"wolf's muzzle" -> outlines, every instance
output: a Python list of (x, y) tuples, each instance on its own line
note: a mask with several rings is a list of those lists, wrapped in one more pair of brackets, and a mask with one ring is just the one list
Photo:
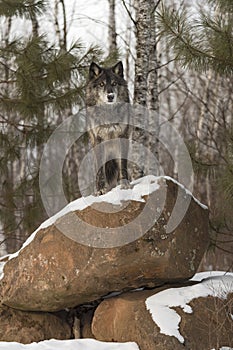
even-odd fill
[(107, 96), (108, 102), (112, 102), (114, 99), (114, 93), (108, 93)]

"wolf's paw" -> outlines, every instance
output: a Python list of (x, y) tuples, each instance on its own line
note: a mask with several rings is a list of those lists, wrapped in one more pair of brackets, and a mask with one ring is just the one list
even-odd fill
[(94, 196), (100, 196), (107, 193), (108, 192), (107, 188), (103, 188), (97, 191), (95, 191)]
[(123, 189), (132, 189), (133, 187), (130, 183), (130, 181), (126, 179), (122, 179), (121, 181), (120, 179), (120, 188)]

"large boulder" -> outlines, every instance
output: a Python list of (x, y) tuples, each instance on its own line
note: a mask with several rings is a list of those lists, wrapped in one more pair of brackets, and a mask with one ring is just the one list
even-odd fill
[(34, 342), (38, 342), (52, 338), (57, 339), (70, 339), (71, 335), (71, 328), (69, 324), (64, 320), (54, 315), (48, 313), (44, 313), (26, 312), (21, 311), (2, 306), (0, 309), (0, 341), (11, 342), (17, 342), (26, 344)]
[(182, 187), (168, 178), (158, 178), (151, 176), (135, 182), (132, 189), (125, 190), (117, 188), (102, 196), (82, 198), (70, 204), (63, 210), (41, 226), (28, 240), (21, 251), (11, 257), (4, 267), (4, 275), (1, 281), (1, 287), (2, 303), (11, 307), (23, 310), (40, 311), (54, 311), (75, 306), (97, 300), (113, 291), (125, 291), (140, 287), (154, 287), (169, 282), (183, 281), (192, 277), (197, 270), (209, 242), (208, 227), (208, 211)]
[(134, 340), (138, 345), (141, 350), (178, 350), (189, 349), (196, 350), (219, 349), (224, 346), (233, 347), (233, 321), (232, 317), (233, 309), (233, 274), (227, 277), (209, 278), (200, 283), (191, 285), (185, 284), (179, 288), (175, 288), (165, 289), (165, 287), (149, 291), (142, 291), (123, 294), (123, 295), (103, 301), (96, 309), (92, 323), (92, 331), (96, 339), (104, 341), (129, 341)]

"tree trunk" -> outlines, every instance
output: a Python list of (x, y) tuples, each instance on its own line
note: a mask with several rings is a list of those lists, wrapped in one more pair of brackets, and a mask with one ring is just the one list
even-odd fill
[(147, 107), (149, 110), (148, 119), (149, 117), (148, 124), (149, 133), (148, 138), (148, 144), (147, 146), (149, 150), (155, 157), (147, 157), (146, 170), (149, 174), (158, 174), (158, 163), (159, 157), (158, 153), (159, 133), (159, 109), (158, 86), (158, 78), (157, 69), (158, 65), (157, 60), (156, 35), (156, 26), (155, 19), (153, 11), (150, 15), (150, 27), (149, 50), (149, 67), (147, 81)]
[[(135, 0), (136, 18), (136, 52), (135, 73), (134, 96), (134, 104), (145, 108), (137, 108), (137, 112), (134, 118), (136, 118), (136, 127), (133, 133), (133, 140), (138, 141), (134, 151), (135, 157), (134, 163), (138, 165), (133, 170), (133, 179), (138, 177), (143, 174), (156, 173), (156, 160), (158, 133), (158, 100), (157, 77), (156, 37), (154, 12), (153, 11), (155, 4), (153, 0)], [(151, 151), (155, 157), (149, 156)], [(139, 144), (144, 145), (144, 147), (140, 147)], [(140, 164), (140, 171), (138, 167)], [(139, 124), (140, 128), (137, 127)]]
[(134, 103), (147, 107), (147, 81), (149, 69), (149, 48), (150, 38), (151, 12), (151, 8), (153, 1), (149, 0), (135, 0), (136, 16), (136, 52), (135, 73), (134, 96)]
[(117, 50), (117, 42), (116, 38), (117, 38), (116, 30), (115, 11), (115, 0), (109, 0), (109, 20), (108, 31), (109, 49), (109, 54)]

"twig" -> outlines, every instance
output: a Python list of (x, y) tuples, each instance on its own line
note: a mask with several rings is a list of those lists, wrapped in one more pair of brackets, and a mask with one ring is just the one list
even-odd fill
[(125, 2), (125, 0), (122, 0), (123, 5), (127, 12), (132, 22), (134, 23), (135, 27), (137, 27), (137, 23), (133, 17), (132, 16)]

